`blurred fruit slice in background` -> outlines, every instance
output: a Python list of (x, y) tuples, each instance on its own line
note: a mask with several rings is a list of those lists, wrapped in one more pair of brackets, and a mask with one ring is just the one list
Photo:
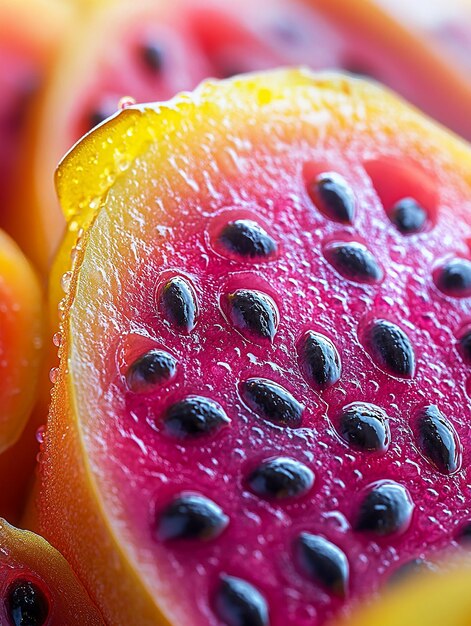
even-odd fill
[(64, 558), (41, 537), (31, 532), (16, 529), (4, 520), (0, 518), (0, 621), (3, 626), (104, 626), (104, 623), (83, 587)]
[[(29, 107), (37, 90), (43, 87), (47, 67), (56, 53), (72, 11), (72, 4), (59, 0), (1, 0), (0, 5), (0, 189), (0, 225), (4, 223), (4, 216), (7, 202), (11, 200), (10, 195), (15, 192), (11, 185), (11, 177), (17, 165), (18, 149), (21, 142)], [(29, 231), (30, 225), (25, 221), (22, 228)], [(22, 211), (23, 218), (27, 215), (27, 211)]]
[(377, 0), (378, 4), (383, 7), (403, 23), (414, 29), (429, 41), (431, 45), (436, 47), (441, 55), (449, 58), (450, 63), (456, 63), (471, 82), (471, 0), (429, 0), (425, 2), (411, 2), (407, 0)]
[[(40, 286), (33, 270), (15, 243), (4, 233), (0, 231), (0, 433), (0, 514), (15, 520), (33, 467), (38, 448), (35, 437), (35, 431), (39, 424), (32, 423), (26, 427), (36, 400), (42, 356), (43, 320), (43, 302)], [(42, 416), (37, 416), (39, 421), (45, 422), (45, 411)]]
[[(117, 110), (119, 99), (129, 95), (139, 102), (168, 99), (181, 89), (190, 89), (207, 76), (224, 77), (236, 73), (285, 65), (305, 64), (315, 69), (336, 68), (370, 76), (387, 84), (464, 135), (471, 136), (471, 86), (412, 32), (369, 0), (295, 0), (236, 0), (230, 3), (219, 0), (155, 0), (97, 0), (85, 3), (87, 7), (64, 46), (38, 102), (15, 188), (14, 204), (10, 215), (9, 228), (41, 269), (46, 272), (63, 230), (64, 220), (58, 207), (52, 183), (52, 174), (59, 159), (85, 132)], [(24, 227), (27, 212), (29, 228)]]

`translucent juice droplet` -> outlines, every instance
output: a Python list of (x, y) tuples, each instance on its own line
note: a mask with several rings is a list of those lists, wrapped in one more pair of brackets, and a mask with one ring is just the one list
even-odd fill
[(61, 282), (61, 286), (64, 292), (67, 293), (69, 292), (72, 278), (72, 271), (67, 271), (62, 275)]
[(44, 425), (43, 425), (39, 427), (36, 432), (36, 440), (37, 440), (39, 444), (43, 444), (44, 442), (46, 426)]
[(50, 369), (49, 376), (50, 380), (54, 385), (58, 379), (59, 373), (59, 368), (55, 367), (54, 367)]
[(119, 110), (123, 110), (127, 108), (136, 104), (136, 100), (133, 98), (129, 96), (124, 96), (126, 97), (121, 98), (118, 104), (118, 106)]
[(53, 343), (56, 347), (60, 347), (62, 342), (62, 336), (61, 332), (56, 332), (53, 336)]

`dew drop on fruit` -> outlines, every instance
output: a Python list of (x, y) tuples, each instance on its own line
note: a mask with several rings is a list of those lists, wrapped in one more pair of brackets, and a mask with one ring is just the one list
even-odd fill
[(129, 96), (124, 96), (119, 100), (118, 105), (118, 109), (121, 111), (127, 108), (136, 104), (136, 100), (133, 97)]
[(71, 271), (67, 271), (62, 275), (61, 280), (61, 285), (62, 289), (66, 294), (68, 293), (70, 289), (73, 272)]
[(217, 615), (222, 621), (225, 626), (269, 626), (269, 620), (268, 607), (265, 599), (258, 589), (248, 582), (242, 579), (226, 575), (222, 575), (219, 582), (214, 601), (215, 609)]
[(46, 427), (47, 426), (43, 425), (39, 427), (38, 428), (36, 432), (36, 439), (39, 444), (43, 444), (44, 442)]
[(54, 384), (57, 382), (59, 374), (59, 369), (58, 367), (54, 367), (50, 369), (49, 376), (50, 382)]
[(48, 619), (49, 613), (49, 603), (45, 595), (37, 585), (29, 580), (19, 579), (12, 583), (8, 589), (5, 604), (8, 617), (12, 626), (43, 626)]
[(295, 543), (295, 549), (296, 559), (302, 572), (311, 579), (322, 586), (328, 591), (333, 594), (342, 597), (346, 595), (348, 587), (349, 577), (349, 564), (346, 555), (338, 546), (321, 536), (305, 532), (300, 534)]
[(56, 332), (53, 336), (53, 345), (57, 347), (60, 347), (62, 342), (62, 333), (60, 332)]

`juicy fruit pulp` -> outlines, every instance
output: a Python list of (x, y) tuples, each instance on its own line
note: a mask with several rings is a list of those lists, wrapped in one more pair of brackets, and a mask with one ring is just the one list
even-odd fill
[[(96, 2), (68, 40), (38, 104), (35, 124), (16, 185), (17, 197), (10, 227), (17, 238), (43, 271), (47, 269), (64, 229), (63, 217), (57, 204), (53, 187), (53, 172), (59, 159), (83, 134), (115, 112), (122, 97), (131, 96), (139, 102), (165, 100), (180, 90), (192, 88), (201, 80), (210, 76), (219, 78), (238, 73), (286, 65), (305, 64), (312, 68), (337, 68), (370, 75), (389, 85), (457, 130), (469, 131), (468, 113), (471, 94), (449, 68), (427, 52), (414, 37), (367, 0), (356, 2), (349, 0), (260, 0), (256, 3), (245, 0), (175, 0), (171, 2), (145, 0)], [(28, 207), (29, 230), (24, 229), (24, 207)]]
[[(91, 134), (63, 161), (56, 180), (66, 215), (82, 200), (85, 210), (74, 219), (58, 262), (68, 276), (68, 294), (61, 304), (61, 360), (44, 451), (41, 529), (76, 566), (110, 623), (218, 625), (319, 626), (358, 598), (378, 589), (401, 565), (425, 557), (430, 560), (451, 544), (471, 514), (467, 492), (469, 479), (468, 376), (461, 341), (471, 312), (467, 294), (446, 292), (440, 279), (451, 259), (469, 259), (471, 156), (468, 148), (379, 88), (357, 81), (287, 70), (207, 85), (168, 104), (130, 108)], [(410, 197), (428, 213), (423, 231), (404, 234), (391, 219), (391, 207)], [(320, 207), (312, 201), (327, 179), (332, 181)], [(356, 252), (332, 258), (333, 245)], [(354, 209), (339, 212), (342, 201)]]
[(0, 518), (0, 541), (2, 548), (0, 556), (0, 588), (2, 599), (0, 606), (1, 623), (10, 626), (82, 626), (86, 624), (92, 626), (103, 626), (103, 622), (97, 610), (92, 604), (89, 597), (63, 557), (42, 538), (30, 532), (18, 530)]

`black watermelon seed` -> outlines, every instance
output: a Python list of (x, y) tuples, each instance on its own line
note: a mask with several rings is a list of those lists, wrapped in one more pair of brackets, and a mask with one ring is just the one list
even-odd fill
[(227, 296), (229, 317), (235, 328), (244, 334), (254, 335), (259, 338), (272, 340), (275, 336), (278, 322), (278, 314), (276, 305), (271, 297), (264, 293), (256, 290), (241, 289), (232, 293)]
[(159, 307), (164, 317), (174, 326), (180, 330), (185, 332), (189, 332), (194, 328), (197, 312), (196, 298), (188, 281), (180, 277), (174, 277), (165, 283), (161, 289), (159, 295)]
[(349, 564), (345, 553), (336, 545), (321, 536), (303, 532), (299, 536), (295, 544), (296, 557), (300, 567), (306, 575), (321, 585), (331, 593), (343, 597), (347, 594), (349, 578)]
[(417, 201), (412, 198), (407, 197), (398, 201), (391, 209), (388, 214), (391, 221), (402, 234), (411, 234), (419, 232), (423, 229), (427, 221), (428, 216), (426, 211)]
[(368, 492), (361, 503), (356, 522), (355, 529), (359, 531), (371, 532), (377, 535), (382, 536), (388, 535), (406, 530), (409, 525), (411, 519), (414, 506), (406, 489), (401, 485), (392, 481), (385, 481), (373, 485)]
[(277, 247), (275, 240), (255, 221), (248, 219), (240, 219), (229, 223), (222, 229), (219, 237), (219, 241), (228, 251), (236, 254), (242, 257), (254, 258), (259, 257), (268, 257), (276, 251)]
[(368, 326), (365, 333), (365, 340), (366, 346), (377, 366), (394, 375), (403, 378), (409, 378), (413, 377), (415, 370), (415, 356), (413, 347), (407, 334), (397, 325), (387, 320), (380, 319), (375, 321)]
[(374, 451), (378, 452), (387, 450), (390, 438), (387, 414), (381, 409), (373, 404), (365, 403), (352, 403), (344, 408), (338, 417), (337, 430), (340, 436), (347, 444), (356, 449), (363, 451)]
[(175, 376), (177, 363), (176, 359), (171, 355), (164, 351), (157, 349), (152, 349), (147, 352), (135, 360), (129, 368), (126, 374), (126, 381), (128, 386), (131, 391), (138, 393), (147, 391), (164, 382), (170, 380)]
[(307, 466), (294, 459), (285, 457), (280, 457), (262, 462), (248, 477), (247, 483), (251, 491), (262, 498), (269, 499), (283, 499), (297, 497), (304, 495), (312, 488), (314, 481), (314, 474)]
[(311, 199), (322, 212), (330, 219), (344, 223), (352, 223), (355, 211), (355, 199), (351, 188), (342, 176), (338, 174), (329, 172), (317, 176), (315, 180), (308, 185), (308, 192)]
[(46, 597), (36, 584), (28, 580), (20, 579), (12, 583), (7, 592), (6, 605), (7, 614), (12, 626), (42, 626), (46, 623), (49, 613), (49, 603)]
[(391, 575), (388, 582), (393, 584), (400, 583), (412, 576), (413, 576), (427, 572), (433, 572), (437, 570), (434, 565), (422, 558), (417, 558), (406, 562), (399, 566)]
[(269, 621), (268, 607), (265, 599), (262, 595), (253, 585), (242, 579), (222, 574), (216, 594), (215, 601), (215, 609), (218, 616), (226, 626), (269, 626)]
[(379, 282), (383, 276), (382, 270), (372, 253), (363, 244), (356, 242), (332, 242), (325, 247), (325, 257), (338, 273), (352, 282), (371, 283)]
[(170, 406), (165, 413), (163, 420), (165, 433), (177, 439), (190, 439), (211, 434), (222, 427), (226, 426), (231, 422), (222, 408), (219, 404), (207, 398), (199, 396), (190, 396)]
[(418, 447), (423, 455), (443, 474), (451, 474), (455, 472), (459, 469), (461, 461), (461, 448), (459, 438), (451, 422), (439, 411), (438, 406), (431, 405), (419, 410), (416, 416), (416, 434)]
[(471, 363), (471, 329), (465, 333), (459, 338), (459, 347), (462, 354), (466, 362)]
[(140, 56), (144, 64), (152, 73), (157, 74), (161, 71), (163, 66), (164, 60), (164, 56), (162, 47), (155, 43), (148, 42), (140, 47), (139, 52), (140, 52)]
[(258, 416), (272, 422), (277, 425), (291, 427), (295, 428), (301, 426), (301, 419), (304, 408), (286, 389), (276, 383), (266, 379), (256, 378), (251, 378), (241, 384), (241, 392), (242, 398), (249, 408), (255, 412)]
[(158, 513), (156, 524), (156, 534), (158, 539), (163, 541), (174, 540), (212, 540), (219, 536), (227, 526), (229, 522), (229, 518), (218, 505), (211, 500), (203, 496), (195, 494), (187, 494), (176, 498), (162, 511)]
[(456, 536), (457, 541), (468, 546), (471, 546), (471, 520), (468, 520), (461, 525), (458, 529)]
[(341, 373), (341, 364), (340, 357), (336, 348), (330, 339), (319, 333), (312, 331), (308, 331), (300, 341), (298, 347), (298, 353), (302, 369), (306, 377), (311, 384), (318, 388), (325, 388), (334, 384), (339, 380)]
[(88, 118), (88, 129), (90, 130), (94, 128), (100, 124), (108, 118), (113, 112), (108, 110), (97, 108), (89, 113)]
[(466, 297), (471, 295), (471, 261), (461, 258), (456, 258), (447, 262), (434, 272), (434, 280), (437, 287), (446, 295), (454, 297)]

